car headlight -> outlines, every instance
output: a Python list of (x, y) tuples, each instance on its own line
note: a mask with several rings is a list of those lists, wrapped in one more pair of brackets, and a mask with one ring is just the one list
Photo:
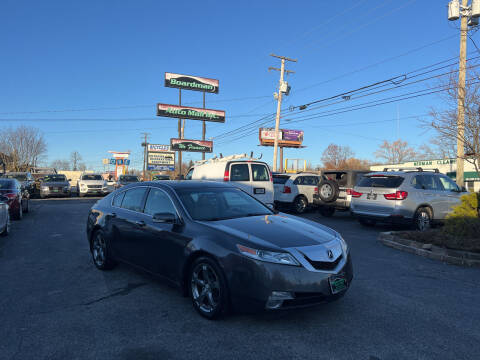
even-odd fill
[(346, 254), (348, 250), (348, 246), (346, 242), (341, 235), (337, 233), (336, 238), (340, 241), (343, 253)]
[(289, 265), (300, 266), (299, 262), (290, 254), (285, 252), (275, 252), (263, 250), (259, 250), (251, 248), (241, 245), (237, 244), (237, 247), (241, 254), (248, 257), (258, 260), (263, 261), (274, 263)]
[(41, 186), (41, 190), (46, 191), (50, 190), (49, 189), (49, 187), (47, 186)]

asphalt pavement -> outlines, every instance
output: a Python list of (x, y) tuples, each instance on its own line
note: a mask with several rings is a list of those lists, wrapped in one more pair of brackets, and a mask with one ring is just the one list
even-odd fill
[(478, 359), (480, 355), (480, 270), (448, 265), (382, 246), (376, 239), (379, 232), (389, 230), (386, 226), (363, 228), (345, 213), (326, 219), (315, 213), (305, 215), (341, 232), (351, 248), (354, 265), (354, 280), (346, 296), (338, 302), (301, 310), (254, 314), (235, 314), (218, 321), (209, 321), (200, 317), (194, 310), (190, 300), (165, 283), (122, 264), (109, 272), (98, 271), (92, 263), (85, 234), (86, 218), (94, 198), (63, 200), (38, 200), (31, 203), (31, 213), (25, 215), (23, 220), (13, 222), (11, 235), (0, 240), (0, 359), (312, 359)]

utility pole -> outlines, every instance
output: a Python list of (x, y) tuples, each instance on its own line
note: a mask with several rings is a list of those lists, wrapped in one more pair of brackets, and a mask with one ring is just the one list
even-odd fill
[(471, 6), (468, 6), (468, 0), (461, 0), (461, 6), (458, 0), (452, 0), (448, 5), (448, 21), (454, 21), (460, 18), (461, 23), (460, 30), (460, 43), (459, 66), (458, 88), (457, 107), (457, 147), (456, 184), (461, 187), (464, 186), (464, 139), (465, 117), (466, 77), (466, 62), (468, 26), (474, 27), (478, 25), (478, 19), (480, 16), (480, 0), (471, 0)]
[(287, 74), (295, 72), (293, 71), (285, 70), (285, 61), (297, 62), (297, 60), (288, 58), (283, 56), (279, 56), (274, 54), (269, 55), (275, 57), (281, 59), (281, 67), (280, 69), (272, 67), (269, 67), (269, 70), (273, 70), (280, 71), (279, 91), (277, 97), (278, 102), (277, 104), (277, 108), (275, 126), (274, 150), (273, 165), (273, 171), (276, 172), (277, 170), (277, 164), (278, 142), (278, 138), (280, 121), (282, 94), (288, 92), (286, 83), (284, 83), (284, 73), (287, 72)]
[[(178, 138), (182, 139), (183, 138), (183, 134), (185, 123), (184, 121), (183, 126), (182, 125), (182, 120), (180, 117), (178, 120)], [(178, 175), (181, 176), (182, 172), (182, 152), (180, 151), (178, 151), (178, 160), (179, 166)], [(181, 89), (179, 89), (179, 105), (181, 105)]]
[(147, 165), (146, 167), (147, 159), (148, 140), (149, 133), (144, 132), (142, 134), (144, 138), (142, 145), (144, 148), (143, 167), (143, 178), (145, 181), (146, 177), (146, 171)]
[[(206, 124), (205, 120), (203, 120), (202, 131), (202, 140), (205, 140), (206, 132)], [(203, 109), (205, 109), (205, 91), (203, 91)], [(202, 152), (202, 160), (205, 160), (205, 152)]]

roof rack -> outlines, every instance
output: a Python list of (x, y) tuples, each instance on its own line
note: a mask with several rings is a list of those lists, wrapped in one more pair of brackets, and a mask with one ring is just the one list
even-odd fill
[(254, 158), (253, 156), (253, 152), (251, 152), (249, 157), (246, 153), (240, 154), (235, 154), (224, 157), (220, 152), (220, 154), (219, 158), (216, 154), (213, 158), (204, 160), (200, 160), (195, 162), (195, 165), (200, 165), (205, 164), (211, 162), (225, 162), (237, 159), (259, 160), (262, 158), (263, 154), (262, 155), (261, 153), (259, 158)]
[(396, 171), (394, 170), (401, 171), (415, 171), (422, 172), (429, 171), (437, 173), (439, 173), (439, 169), (438, 168), (430, 169), (424, 169), (421, 167), (387, 167), (383, 169), (384, 172), (391, 171)]

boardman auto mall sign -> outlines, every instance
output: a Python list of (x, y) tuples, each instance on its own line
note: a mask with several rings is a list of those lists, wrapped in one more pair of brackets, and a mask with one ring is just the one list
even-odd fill
[(165, 86), (169, 87), (182, 89), (199, 91), (218, 94), (219, 88), (219, 80), (187, 75), (178, 74), (166, 72), (165, 75)]
[(214, 122), (225, 122), (225, 111), (219, 110), (207, 109), (191, 107), (176, 105), (165, 104), (159, 103), (157, 106), (157, 116), (177, 118), (196, 120), (202, 120)]

